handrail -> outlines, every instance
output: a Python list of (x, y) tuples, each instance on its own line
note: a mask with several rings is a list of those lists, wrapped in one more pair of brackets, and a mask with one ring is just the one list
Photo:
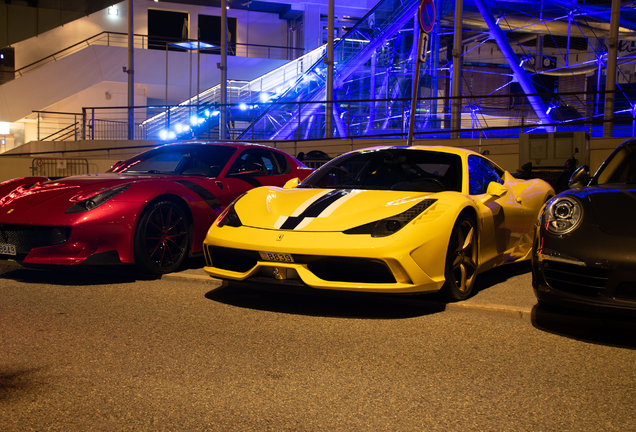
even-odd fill
[[(101, 40), (104, 36), (108, 36), (106, 45), (111, 46), (110, 35), (119, 36), (127, 36), (127, 33), (107, 31), (103, 31), (38, 60), (13, 71), (15, 77), (23, 75), (30, 70), (35, 68), (40, 64), (58, 60), (62, 54), (66, 53), (68, 55), (78, 51), (72, 51), (76, 48), (84, 44), (88, 46), (95, 45), (90, 42), (96, 40)], [(268, 49), (285, 50), (289, 52), (295, 52), (295, 56), (305, 51), (301, 48), (297, 48), (271, 45), (234, 43), (229, 43), (227, 47), (243, 47), (261, 49), (266, 48)], [(197, 42), (197, 39), (185, 39), (139, 34), (134, 34), (134, 38), (141, 38), (141, 45), (147, 47), (148, 43), (143, 40), (154, 39), (160, 40), (168, 45), (174, 42)], [(158, 43), (153, 41), (154, 44)]]
[[(86, 43), (90, 46), (88, 43), (90, 40), (98, 37), (106, 33), (116, 33), (114, 32), (110, 32), (104, 31), (84, 40), (77, 43), (69, 46), (63, 49), (43, 58), (32, 63), (15, 70), (14, 72), (21, 76), (23, 75), (19, 72), (25, 69), (29, 68), (38, 63), (43, 62), (48, 59), (52, 58), (56, 60), (55, 57), (60, 54), (82, 44)], [(119, 34), (124, 34), (123, 32)]]
[(82, 115), (81, 111), (80, 113), (64, 112), (47, 111), (43, 110), (32, 110), (33, 113), (40, 114), (47, 114), (66, 115), (76, 115), (80, 116)]
[[(55, 136), (60, 135), (59, 138), (63, 138), (67, 136), (69, 136), (74, 132), (76, 127), (80, 124), (80, 122), (76, 122), (72, 124), (55, 132), (41, 139), (41, 141), (46, 141), (50, 138)], [(71, 128), (73, 128), (65, 134), (63, 132)]]

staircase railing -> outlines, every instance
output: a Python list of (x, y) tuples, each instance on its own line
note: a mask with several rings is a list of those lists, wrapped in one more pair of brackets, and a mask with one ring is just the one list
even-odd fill
[[(14, 77), (18, 78), (36, 69), (61, 59), (93, 45), (128, 47), (127, 33), (104, 31), (47, 56), (13, 71)], [(253, 57), (258, 58), (292, 60), (302, 55), (305, 50), (298, 48), (253, 44), (230, 43), (227, 50), (234, 55), (240, 57)], [(133, 39), (134, 49), (150, 49), (184, 51), (174, 44), (190, 41), (196, 44), (197, 40), (177, 39), (136, 34)], [(201, 53), (219, 54), (219, 48), (201, 49)]]

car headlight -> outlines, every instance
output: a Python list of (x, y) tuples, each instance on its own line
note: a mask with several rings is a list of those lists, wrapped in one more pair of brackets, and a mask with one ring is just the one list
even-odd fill
[(391, 235), (397, 232), (437, 201), (436, 199), (426, 199), (400, 214), (344, 231), (344, 234), (369, 234), (373, 237), (383, 237)]
[(229, 226), (232, 227), (239, 227), (243, 225), (234, 207), (235, 203), (244, 195), (242, 195), (229, 205), (219, 216), (214, 223), (219, 227)]
[(65, 213), (69, 214), (89, 211), (98, 207), (122, 192), (131, 187), (131, 184), (129, 184), (111, 188), (102, 188), (93, 190), (76, 195), (69, 200), (74, 203)]
[(567, 234), (577, 228), (582, 220), (583, 212), (581, 204), (576, 199), (566, 196), (564, 197), (558, 197), (549, 202), (546, 211), (545, 227), (548, 232), (559, 235)]

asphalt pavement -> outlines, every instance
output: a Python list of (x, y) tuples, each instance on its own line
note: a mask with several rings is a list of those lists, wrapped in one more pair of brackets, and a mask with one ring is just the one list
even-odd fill
[[(465, 312), (504, 316), (510, 318), (529, 321), (536, 325), (543, 326), (543, 323), (578, 326), (600, 329), (621, 329), (636, 332), (636, 319), (629, 317), (616, 317), (610, 314), (602, 313), (597, 314), (566, 309), (550, 310), (539, 307), (532, 289), (532, 278), (530, 261), (525, 262), (510, 264), (495, 268), (478, 275), (474, 294), (468, 299), (460, 302), (448, 303), (435, 294), (407, 295), (397, 295), (410, 306), (416, 305), (427, 308), (450, 311)], [(221, 286), (223, 282), (208, 275), (202, 268), (203, 262), (195, 262), (191, 268), (165, 275), (162, 278), (204, 283)]]
[[(466, 310), (481, 311), (485, 313), (493, 313), (502, 314), (523, 319), (530, 319), (533, 308), (537, 302), (531, 287), (531, 276), (529, 263), (511, 265), (487, 272), (478, 276), (477, 285), (477, 293), (465, 301), (445, 304), (445, 310)], [(220, 286), (223, 281), (211, 277), (201, 268), (190, 268), (162, 276), (167, 279), (171, 278), (189, 281), (214, 284)], [(419, 295), (416, 301), (437, 304), (442, 302), (436, 295)], [(405, 299), (413, 300), (413, 296), (403, 295)]]
[[(636, 331), (636, 318), (615, 316), (605, 313), (593, 313), (562, 309), (554, 310), (539, 307), (531, 286), (532, 280), (530, 261), (519, 263), (509, 264), (478, 274), (474, 294), (467, 300), (449, 303), (436, 294), (396, 295), (391, 301), (404, 301), (407, 305), (446, 311), (467, 312), (504, 316), (510, 318), (531, 321), (535, 326), (539, 322), (559, 323), (573, 325), (583, 325), (587, 328), (620, 328), (631, 331)], [(195, 283), (208, 284), (212, 290), (223, 285), (223, 281), (209, 276), (202, 268), (204, 264), (203, 259), (197, 259), (190, 262), (189, 266), (179, 271), (164, 275), (160, 278), (168, 280), (177, 280)], [(0, 263), (0, 273), (20, 266), (19, 264), (4, 261)], [(326, 294), (333, 296), (334, 292), (324, 293), (320, 290), (315, 290), (316, 295)], [(349, 294), (356, 295), (360, 294), (341, 292), (345, 296)]]

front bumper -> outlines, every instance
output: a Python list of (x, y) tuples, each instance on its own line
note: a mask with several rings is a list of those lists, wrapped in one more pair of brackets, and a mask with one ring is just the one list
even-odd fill
[(122, 217), (123, 223), (115, 221), (94, 221), (65, 226), (24, 225), (6, 224), (0, 224), (0, 237), (7, 240), (2, 242), (15, 246), (15, 255), (4, 254), (0, 255), (0, 259), (16, 261), (26, 266), (38, 266), (59, 265), (68, 266), (84, 264), (89, 265), (106, 265), (128, 263), (134, 263), (132, 243), (134, 229)]
[[(225, 227), (220, 229), (212, 229), (204, 244), (206, 264), (204, 271), (213, 277), (228, 280), (263, 282), (268, 281), (292, 286), (305, 285), (313, 288), (334, 290), (391, 293), (436, 292), (444, 284), (444, 259), (449, 239), (442, 232), (433, 230), (424, 238), (399, 233), (383, 238), (372, 238), (368, 235), (348, 235), (337, 232), (303, 232), (262, 230), (243, 226), (238, 228)], [(292, 257), (292, 262), (270, 261), (262, 258), (260, 251)]]
[(532, 256), (532, 272), (534, 293), (539, 301), (543, 303), (587, 310), (618, 310), (636, 312), (636, 246), (633, 240), (609, 235), (604, 233), (594, 225), (584, 225), (569, 236), (555, 236), (540, 228), (536, 233)]

